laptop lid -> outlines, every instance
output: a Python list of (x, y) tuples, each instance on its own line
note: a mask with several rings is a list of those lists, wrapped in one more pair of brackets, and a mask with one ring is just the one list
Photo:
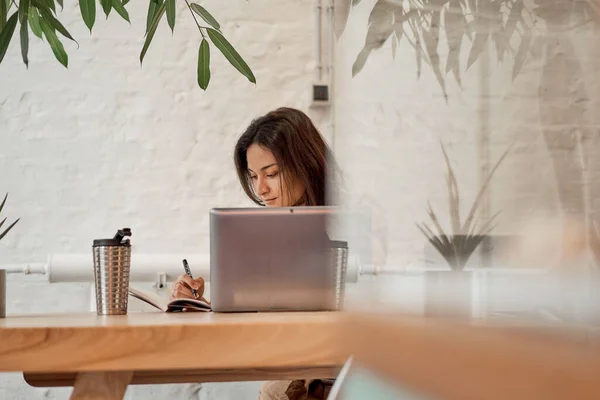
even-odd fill
[(213, 209), (210, 213), (210, 255), (211, 301), (213, 310), (218, 312), (247, 311), (302, 311), (331, 310), (336, 308), (335, 294), (336, 272), (331, 262), (330, 240), (327, 234), (328, 221), (334, 209), (323, 207), (296, 207), (292, 208), (241, 208)]

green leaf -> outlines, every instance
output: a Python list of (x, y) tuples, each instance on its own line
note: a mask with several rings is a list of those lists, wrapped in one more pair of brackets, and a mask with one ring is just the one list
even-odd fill
[(18, 19), (18, 12), (14, 12), (8, 20), (4, 28), (0, 34), (0, 63), (1, 63), (5, 55), (15, 29)]
[(192, 10), (198, 14), (202, 19), (216, 30), (220, 30), (220, 26), (219, 24), (215, 19), (206, 9), (199, 5), (195, 3), (192, 3), (191, 6)]
[(28, 0), (20, 0), (19, 3), (19, 11), (18, 9), (19, 15), (19, 21), (21, 24), (25, 21), (27, 21), (27, 17), (29, 9), (30, 1)]
[(175, 0), (166, 0), (166, 8), (167, 20), (172, 32), (174, 31), (176, 16), (176, 7)]
[(57, 36), (53, 28), (45, 19), (41, 19), (40, 22), (42, 30), (57, 60), (66, 68), (68, 68), (68, 56), (64, 49), (63, 44)]
[(203, 90), (207, 89), (210, 79), (210, 50), (209, 43), (204, 39), (203, 39), (199, 48), (198, 65), (198, 84)]
[(28, 57), (29, 43), (28, 19), (28, 15), (30, 6), (30, 0), (20, 0), (18, 12), (19, 12), (19, 19), (21, 26), (20, 30), (20, 34), (21, 52), (23, 61), (27, 68), (29, 63)]
[(91, 32), (96, 20), (96, 0), (79, 0), (80, 11), (85, 24)]
[(41, 19), (47, 23), (52, 28), (58, 31), (64, 36), (69, 39), (77, 43), (77, 42), (60, 22), (46, 9), (40, 9)]
[(28, 21), (26, 18), (25, 20), (21, 25), (20, 33), (21, 47), (21, 52), (23, 61), (28, 68), (28, 63), (29, 63), (28, 59), (29, 41)]
[(112, 0), (112, 6), (119, 15), (128, 22), (130, 22), (128, 11), (125, 8), (121, 2), (121, 0)]
[(103, 9), (106, 16), (107, 19), (112, 9), (112, 0), (100, 0), (100, 3)]
[(129, 0), (123, 0), (122, 4), (125, 6), (126, 5), (129, 3)]
[(140, 56), (140, 63), (142, 63), (156, 30), (163, 15), (165, 13), (166, 5), (164, 2), (159, 7), (154, 16), (151, 24), (148, 30), (145, 42), (142, 50)]
[(42, 28), (41, 30), (40, 21), (40, 17), (37, 8), (33, 7), (31, 7), (29, 13), (28, 18), (31, 29), (34, 34), (41, 39), (43, 39)]
[(0, 33), (4, 27), (6, 23), (7, 15), (8, 11), (9, 3), (5, 2), (5, 0), (0, 0)]
[[(8, 193), (6, 193), (5, 197), (0, 205), (0, 214), (6, 202), (8, 195)], [(4, 222), (3, 220), (1, 224), (0, 222), (0, 228), (3, 224)]]
[(237, 52), (219, 31), (207, 27), (207, 32), (210, 39), (213, 43), (236, 69), (245, 76), (246, 76), (249, 81), (256, 84), (256, 80), (250, 68), (242, 58)]
[(149, 6), (147, 16), (147, 22), (146, 33), (147, 35), (149, 31), (157, 11), (159, 9), (163, 2), (163, 0), (150, 0), (149, 2)]
[(41, 0), (43, 3), (43, 7), (37, 7), (40, 8), (44, 8), (52, 10), (56, 15), (56, 12), (55, 5), (53, 0)]
[(0, 235), (0, 241), (20, 220), (20, 218), (15, 221), (1, 234)]

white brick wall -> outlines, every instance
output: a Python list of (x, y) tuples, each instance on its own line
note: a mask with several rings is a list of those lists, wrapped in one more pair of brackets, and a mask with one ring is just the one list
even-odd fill
[(195, 74), (199, 40), (197, 30), (183, 3), (179, 4), (176, 30), (173, 38), (166, 24), (157, 32), (142, 69), (138, 61), (145, 25), (145, 6), (130, 4), (132, 25), (113, 17), (106, 22), (100, 15), (91, 38), (79, 16), (76, 3), (66, 4), (63, 20), (82, 45), (67, 44), (71, 66), (68, 71), (55, 61), (47, 45), (33, 39), (29, 72), (22, 64), (18, 46), (14, 43), (1, 67), (0, 119), (2, 148), (0, 190), (10, 192), (7, 215), (23, 217), (16, 230), (3, 241), (3, 261), (43, 260), (48, 252), (88, 252), (92, 237), (110, 234), (118, 226), (131, 225), (138, 251), (189, 251), (204, 252), (207, 248), (207, 219), (209, 207), (247, 204), (232, 167), (232, 152), (235, 141), (252, 118), (277, 106), (286, 105), (307, 109), (312, 80), (313, 52), (313, 12), (309, 1), (276, 2), (263, 0), (251, 3), (207, 1), (206, 5), (220, 21), (226, 35), (248, 61), (258, 79), (257, 87), (248, 82), (215, 51), (211, 85), (206, 93), (197, 88)]

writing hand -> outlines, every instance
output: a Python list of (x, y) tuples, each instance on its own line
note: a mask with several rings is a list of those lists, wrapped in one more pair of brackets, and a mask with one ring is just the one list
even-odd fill
[[(200, 299), (204, 292), (204, 287), (205, 283), (203, 278), (199, 277), (200, 278), (193, 279), (186, 274), (181, 274), (173, 284), (171, 289), (170, 300), (181, 298)], [(196, 290), (197, 294), (197, 297), (194, 296), (192, 292), (192, 288)]]

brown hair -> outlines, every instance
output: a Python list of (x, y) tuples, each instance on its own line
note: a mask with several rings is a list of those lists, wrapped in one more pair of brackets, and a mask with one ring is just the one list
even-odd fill
[(235, 147), (234, 158), (237, 174), (243, 189), (252, 201), (260, 205), (264, 205), (255, 192), (248, 172), (247, 151), (250, 146), (255, 144), (272, 152), (281, 171), (287, 187), (291, 187), (290, 183), (295, 179), (299, 180), (305, 188), (305, 193), (296, 205), (301, 204), (308, 206), (323, 206), (332, 204), (328, 199), (326, 187), (328, 179), (332, 185), (334, 175), (337, 171), (337, 166), (330, 149), (317, 129), (307, 115), (296, 109), (283, 107), (270, 112), (263, 116), (253, 120), (249, 126), (239, 139)]

